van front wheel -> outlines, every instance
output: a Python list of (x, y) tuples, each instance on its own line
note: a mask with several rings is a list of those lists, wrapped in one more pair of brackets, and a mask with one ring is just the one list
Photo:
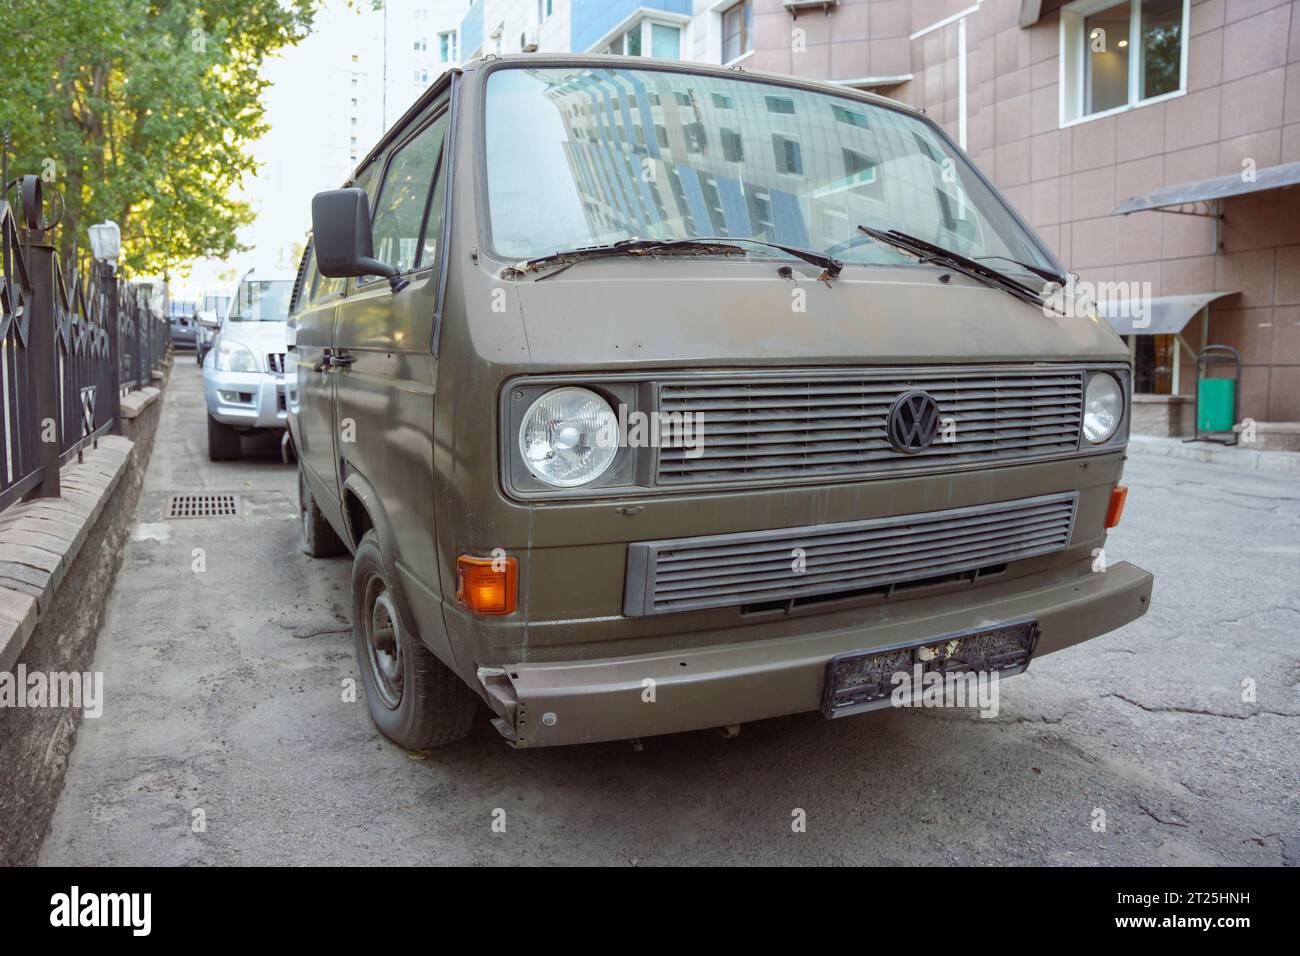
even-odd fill
[(375, 532), (371, 530), (364, 535), (356, 550), (352, 580), (354, 616), (353, 630), (359, 668), (371, 718), (382, 733), (398, 745), (410, 750), (437, 748), (464, 738), (469, 733), (479, 700), (465, 683), (429, 651), (417, 634), (408, 631), (403, 625), (390, 587)]

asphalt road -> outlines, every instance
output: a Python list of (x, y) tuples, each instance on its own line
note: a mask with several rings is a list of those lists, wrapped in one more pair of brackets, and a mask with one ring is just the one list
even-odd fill
[[(816, 713), (746, 725), (736, 740), (705, 732), (648, 739), (639, 753), (625, 743), (515, 752), (481, 719), (469, 741), (430, 755), (409, 755), (377, 735), (362, 703), (344, 703), (340, 687), (357, 674), (349, 636), (349, 560), (312, 561), (297, 551), (295, 473), (280, 463), (274, 442), (239, 464), (208, 463), (198, 370), (184, 353), (175, 367), (132, 535), (100, 635), (95, 667), (105, 673), (105, 714), (82, 722), (58, 809), (40, 858), (45, 864), (659, 863), (1296, 864), (1300, 859), (1300, 484), (1295, 478), (1140, 456), (1128, 462), (1128, 513), (1108, 545), (1108, 560), (1131, 560), (1157, 574), (1149, 615), (1118, 632), (1034, 662), (1028, 673), (1005, 682), (996, 720), (950, 710), (884, 711), (829, 723)], [(164, 521), (170, 494), (225, 490), (243, 495), (243, 517)], [(1254, 681), (1255, 703), (1241, 700), (1245, 680)], [(807, 817), (803, 833), (791, 827), (798, 809)]]

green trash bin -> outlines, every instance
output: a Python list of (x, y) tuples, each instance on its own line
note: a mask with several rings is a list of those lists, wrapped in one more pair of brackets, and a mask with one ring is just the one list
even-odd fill
[[(1186, 441), (1205, 441), (1234, 446), (1238, 440), (1235, 430), (1238, 421), (1239, 395), (1242, 368), (1239, 354), (1235, 348), (1223, 345), (1207, 345), (1196, 354), (1197, 390), (1195, 414), (1195, 435)], [(1211, 372), (1216, 366), (1232, 374), (1225, 377), (1211, 377)]]
[(1198, 397), (1197, 401), (1198, 417), (1197, 427), (1199, 431), (1210, 432), (1231, 432), (1235, 424), (1235, 402), (1236, 380), (1229, 378), (1201, 378), (1198, 383)]

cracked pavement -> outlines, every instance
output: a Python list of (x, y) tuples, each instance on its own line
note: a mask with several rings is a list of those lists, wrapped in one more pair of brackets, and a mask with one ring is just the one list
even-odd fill
[[(746, 725), (734, 741), (706, 732), (647, 739), (639, 753), (624, 743), (514, 752), (482, 717), (468, 741), (431, 755), (405, 753), (378, 736), (362, 704), (342, 701), (341, 684), (356, 673), (350, 637), (349, 561), (311, 561), (296, 550), (296, 475), (279, 462), (275, 441), (239, 464), (208, 463), (198, 371), (182, 353), (174, 370), (134, 529), (100, 635), (95, 667), (105, 672), (105, 716), (83, 721), (41, 863), (83, 864), (846, 863), (1295, 865), (1300, 857), (1300, 503), (1295, 477), (1138, 455), (1127, 464), (1128, 511), (1106, 548), (1108, 561), (1131, 560), (1157, 575), (1148, 615), (1117, 632), (1034, 662), (1027, 673), (1004, 682), (997, 719), (943, 710), (881, 711), (831, 722), (814, 713)], [(243, 495), (244, 517), (163, 521), (170, 493), (225, 490)], [(806, 810), (807, 832), (791, 832), (794, 810)], [(505, 810), (506, 832), (491, 828), (497, 809)], [(1255, 702), (1243, 701), (1242, 681), (1253, 681)], [(191, 570), (201, 547), (207, 570)], [(191, 826), (202, 809), (203, 833)]]

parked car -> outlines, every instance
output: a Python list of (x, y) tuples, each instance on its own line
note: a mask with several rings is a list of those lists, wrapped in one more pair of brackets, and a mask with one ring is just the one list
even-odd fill
[(209, 294), (204, 297), (202, 307), (198, 313), (198, 324), (196, 344), (196, 354), (198, 365), (202, 365), (223, 319), (229, 308), (231, 300), (230, 296)]
[(514, 747), (645, 737), (815, 710), (834, 718), (890, 704), (896, 674), (1020, 673), (1034, 660), (1125, 624), (1147, 611), (1153, 576), (1130, 563), (1100, 561), (1108, 531), (1121, 517), (1130, 384), (1126, 347), (1103, 320), (1069, 295), (1044, 297), (1047, 281), (1064, 282), (1064, 267), (942, 129), (925, 115), (878, 96), (791, 77), (640, 58), (536, 55), (473, 61), (443, 77), (378, 144), (345, 187), (313, 198), (313, 235), (292, 310), (289, 438), (298, 454), (302, 549), (315, 557), (351, 551), (355, 650), (371, 716), (385, 736), (410, 749), (442, 745), (464, 736), (483, 703)]
[(208, 450), (211, 461), (238, 459), (242, 453), (241, 436), (255, 432), (286, 428), (284, 376), (286, 321), (294, 283), (294, 274), (254, 269), (242, 276), (235, 295), (203, 361), (204, 388), (208, 419)]
[(181, 347), (195, 347), (197, 339), (198, 321), (198, 307), (196, 302), (183, 300), (172, 300), (169, 307), (171, 341), (174, 346)]

